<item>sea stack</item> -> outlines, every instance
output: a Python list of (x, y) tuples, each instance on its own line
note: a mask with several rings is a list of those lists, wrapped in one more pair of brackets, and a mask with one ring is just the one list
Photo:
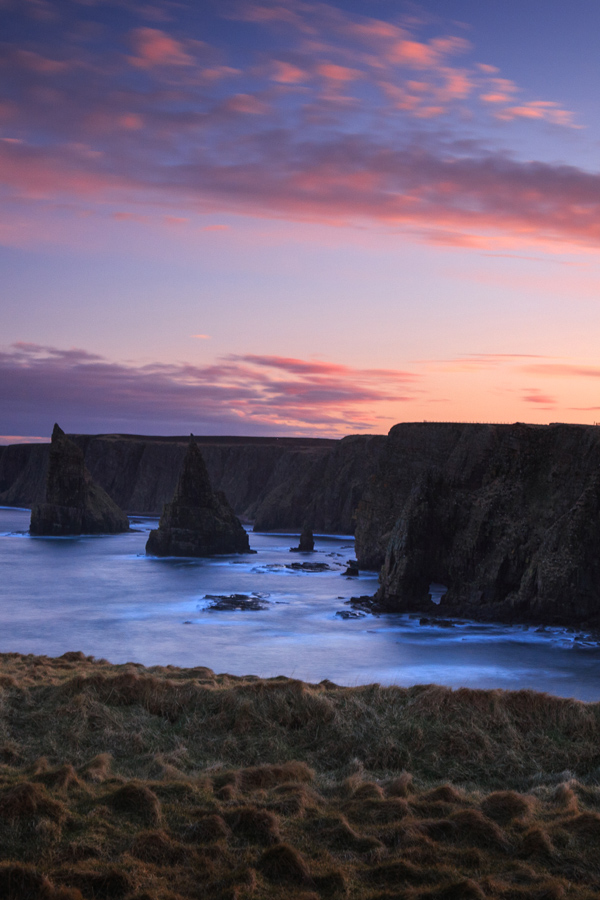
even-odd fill
[(55, 423), (52, 435), (47, 476), (45, 502), (32, 507), (30, 530), (31, 535), (60, 536), (87, 534), (119, 533), (130, 530), (127, 517), (102, 488), (92, 478), (85, 466), (83, 452)]
[(178, 484), (172, 502), (165, 504), (158, 529), (151, 531), (146, 547), (146, 554), (159, 556), (207, 557), (220, 554), (241, 553), (251, 553), (247, 533), (234, 513), (224, 493), (213, 491), (203, 457), (194, 439), (191, 435)]
[(300, 536), (299, 546), (291, 548), (291, 552), (310, 552), (314, 551), (314, 536), (311, 528), (305, 525)]

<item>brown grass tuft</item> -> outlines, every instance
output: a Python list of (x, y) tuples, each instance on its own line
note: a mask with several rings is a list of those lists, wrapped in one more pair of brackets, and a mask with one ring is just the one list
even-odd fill
[(450, 804), (458, 804), (463, 805), (465, 801), (464, 795), (451, 785), (444, 784), (422, 795), (422, 799), (429, 802), (434, 802)]
[(486, 900), (486, 896), (478, 883), (470, 879), (463, 879), (449, 885), (430, 891), (420, 895), (421, 900)]
[(271, 812), (253, 807), (245, 807), (232, 810), (225, 815), (226, 822), (236, 837), (253, 843), (266, 844), (274, 844), (280, 840), (279, 824), (276, 816)]
[(224, 840), (231, 836), (231, 832), (225, 821), (220, 815), (214, 814), (209, 814), (204, 816), (186, 830), (186, 837), (190, 840), (200, 843), (215, 843), (219, 841)]
[(381, 850), (384, 846), (381, 841), (372, 836), (364, 836), (360, 834), (352, 827), (342, 814), (333, 816), (325, 816), (310, 820), (306, 824), (306, 828), (318, 837), (318, 841), (334, 851), (348, 851), (356, 853), (373, 853)]
[(57, 790), (65, 791), (72, 787), (78, 787), (82, 785), (73, 766), (68, 764), (44, 773), (38, 777), (47, 786)]
[(389, 782), (386, 788), (386, 792), (388, 796), (405, 798), (414, 790), (412, 785), (413, 779), (413, 775), (407, 772), (403, 772), (396, 778)]
[(4, 900), (82, 900), (80, 891), (61, 888), (57, 890), (49, 879), (37, 871), (34, 867), (22, 865), (15, 863), (0, 863), (0, 897)]
[(523, 817), (530, 813), (532, 809), (533, 802), (531, 797), (526, 797), (513, 791), (499, 791), (489, 795), (481, 802), (481, 810), (485, 815), (501, 824), (506, 824), (516, 818)]
[(294, 885), (302, 885), (311, 883), (310, 871), (306, 862), (301, 854), (294, 848), (288, 844), (280, 843), (266, 850), (259, 859), (258, 868), (269, 880)]
[(182, 862), (188, 855), (188, 851), (183, 845), (174, 842), (163, 830), (142, 832), (136, 836), (130, 851), (133, 856), (143, 861), (159, 865), (173, 866)]
[(379, 800), (350, 800), (345, 803), (344, 810), (350, 819), (356, 822), (384, 824), (397, 821), (409, 815), (410, 808), (407, 802), (400, 798)]
[(600, 841), (600, 815), (592, 812), (584, 812), (562, 822), (563, 827), (570, 833), (576, 835), (580, 840), (595, 841)]
[(456, 835), (457, 831), (457, 826), (456, 822), (446, 818), (435, 818), (418, 821), (418, 826), (419, 830), (428, 837), (435, 841), (446, 840), (450, 839)]
[(348, 887), (346, 879), (341, 869), (334, 869), (324, 874), (314, 876), (313, 879), (314, 884), (321, 896), (345, 896), (348, 891)]
[(506, 851), (510, 850), (510, 844), (504, 831), (495, 823), (484, 816), (480, 811), (473, 809), (459, 811), (451, 816), (451, 820), (456, 825), (458, 837), (482, 848), (492, 848)]
[(237, 782), (241, 790), (246, 792), (258, 789), (271, 788), (287, 782), (306, 783), (313, 781), (315, 773), (303, 762), (291, 761), (280, 765), (263, 765), (239, 770)]
[(44, 816), (56, 821), (62, 820), (66, 813), (64, 806), (48, 797), (42, 786), (29, 782), (23, 782), (5, 791), (0, 794), (0, 817), (9, 821), (21, 819), (30, 819), (36, 816)]
[(313, 790), (303, 785), (292, 783), (288, 783), (277, 786), (274, 790), (272, 795), (273, 799), (269, 803), (269, 808), (276, 812), (286, 816), (299, 816), (304, 814), (305, 810), (312, 808), (318, 808), (322, 801), (318, 794)]
[(537, 857), (548, 858), (554, 856), (554, 848), (551, 839), (545, 830), (540, 827), (533, 827), (523, 834), (520, 856), (527, 859), (531, 857)]
[(577, 796), (570, 785), (566, 783), (562, 783), (557, 787), (549, 797), (549, 801), (558, 807), (562, 808), (566, 812), (576, 813), (579, 808)]
[(115, 811), (144, 821), (151, 824), (158, 824), (161, 816), (160, 802), (156, 794), (145, 785), (137, 782), (129, 782), (118, 789), (108, 798), (108, 802)]
[(373, 782), (362, 782), (354, 791), (353, 798), (357, 800), (376, 800), (383, 799), (384, 795), (383, 791), (379, 785)]
[(107, 753), (102, 753), (97, 755), (92, 759), (81, 767), (80, 771), (83, 777), (88, 780), (96, 783), (103, 782), (109, 776), (112, 760), (112, 756)]
[(131, 892), (134, 886), (131, 878), (123, 869), (111, 868), (102, 871), (89, 870), (85, 871), (73, 871), (69, 873), (68, 880), (76, 887), (80, 889), (86, 898), (90, 897), (96, 900), (119, 900)]
[(368, 881), (375, 884), (392, 886), (406, 885), (419, 886), (438, 881), (444, 873), (444, 869), (426, 868), (403, 859), (403, 860), (380, 864), (371, 868), (365, 876)]

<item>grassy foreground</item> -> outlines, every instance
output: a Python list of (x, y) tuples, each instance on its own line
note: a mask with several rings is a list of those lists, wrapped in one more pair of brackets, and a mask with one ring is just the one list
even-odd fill
[(0, 654), (0, 898), (170, 900), (193, 898), (310, 900), (344, 897), (372, 900), (448, 900), (597, 898), (600, 890), (600, 704), (586, 704), (531, 692), (452, 690), (436, 686), (342, 688), (327, 682), (311, 685), (282, 677), (268, 680), (215, 674), (209, 669), (146, 668), (131, 664), (119, 666), (71, 652), (58, 659)]

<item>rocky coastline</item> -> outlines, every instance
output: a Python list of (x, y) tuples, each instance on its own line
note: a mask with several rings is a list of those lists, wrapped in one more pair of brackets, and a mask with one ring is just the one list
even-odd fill
[[(381, 586), (373, 602), (383, 609), (502, 621), (600, 625), (600, 558), (597, 551), (600, 539), (600, 429), (592, 426), (563, 425), (537, 426), (517, 424), (508, 426), (416, 423), (397, 425), (391, 430), (375, 476), (370, 480), (357, 513), (356, 548), (358, 563), (364, 567), (381, 567)], [(447, 588), (439, 606), (431, 603), (428, 586), (436, 581)]]
[[(404, 423), (393, 427), (388, 436), (350, 436), (339, 441), (318, 439), (198, 438), (215, 491), (224, 490), (237, 517), (253, 521), (255, 530), (299, 530), (309, 521), (316, 533), (349, 533), (355, 529), (357, 568), (381, 570), (381, 585), (372, 604), (385, 611), (515, 622), (600, 626), (600, 428), (581, 425), (477, 425), (454, 423)], [(186, 449), (184, 439), (107, 436), (72, 436), (99, 484), (127, 510), (156, 512), (157, 504), (171, 500)], [(0, 503), (25, 505), (42, 490), (48, 448), (22, 445), (0, 449)], [(429, 599), (429, 585), (436, 582), (447, 586), (439, 607)]]

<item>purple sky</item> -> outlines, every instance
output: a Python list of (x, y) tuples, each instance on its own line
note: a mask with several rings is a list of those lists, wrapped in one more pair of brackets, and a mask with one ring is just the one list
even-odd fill
[(580, 0), (576, 13), (555, 0), (405, 3), (388, 0), (318, 3), (301, 0), (142, 3), (135, 0), (0, 0), (2, 47), (0, 55), (0, 262), (2, 267), (0, 429), (3, 440), (48, 435), (55, 419), (68, 431), (336, 435), (362, 431), (383, 432), (401, 420), (592, 421), (600, 418), (598, 327), (600, 204), (598, 86), (600, 9), (595, 0)]

